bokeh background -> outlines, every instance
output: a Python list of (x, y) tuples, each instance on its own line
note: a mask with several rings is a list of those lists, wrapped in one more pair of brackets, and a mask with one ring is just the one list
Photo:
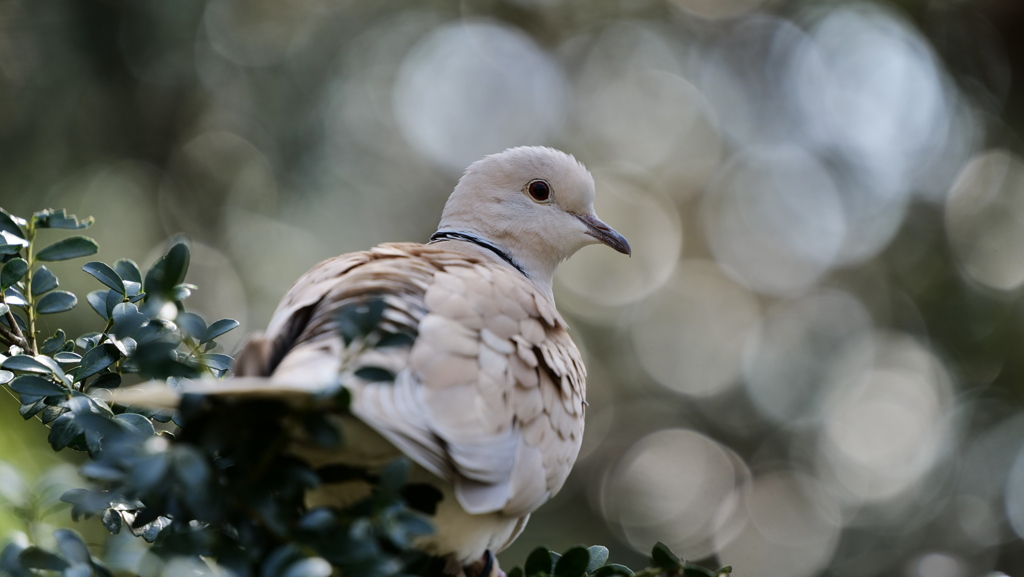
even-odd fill
[[(845, 1), (671, 0), (0, 0), (0, 205), (17, 215), (52, 206), (95, 218), (101, 258), (152, 262), (169, 237), (184, 232), (194, 243), (192, 306), (212, 317), (234, 317), (249, 331), (261, 328), (293, 279), (320, 259), (387, 241), (423, 241), (432, 233), (444, 201), (468, 162), (516, 144), (547, 144), (571, 152), (590, 167), (598, 183), (597, 211), (635, 247), (632, 258), (588, 247), (560, 269), (555, 294), (590, 367), (586, 444), (568, 485), (502, 558), (513, 564), (538, 544), (558, 549), (581, 542), (609, 545), (614, 559), (634, 566), (657, 539), (690, 559), (731, 564), (740, 576), (945, 577), (1024, 574), (1024, 152), (1019, 136), (1024, 118), (1024, 4), (1018, 0)], [(71, 454), (49, 458), (41, 425), (21, 422), (7, 395), (0, 399), (0, 456), (33, 477)], [(81, 305), (43, 324), (95, 331), (98, 318)], [(97, 289), (86, 274), (56, 265), (66, 289)], [(10, 512), (0, 511), (0, 533), (19, 527)]]

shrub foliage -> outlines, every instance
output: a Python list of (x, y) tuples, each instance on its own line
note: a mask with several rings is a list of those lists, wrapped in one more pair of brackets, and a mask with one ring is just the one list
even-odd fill
[[(23, 419), (36, 418), (49, 428), (48, 441), (55, 452), (66, 448), (87, 453), (88, 459), (79, 471), (87, 486), (73, 488), (60, 495), (74, 520), (95, 518), (112, 534), (127, 531), (149, 544), (149, 553), (164, 559), (184, 557), (240, 577), (437, 575), (444, 563), (414, 549), (412, 540), (433, 530), (428, 520), (407, 503), (402, 494), (408, 462), (400, 458), (375, 475), (363, 470), (317, 470), (286, 452), (287, 442), (298, 434), (324, 447), (337, 447), (345, 441), (327, 417), (348, 407), (342, 385), (315, 404), (303, 407), (264, 399), (231, 403), (200, 395), (186, 394), (175, 412), (109, 403), (110, 389), (155, 378), (174, 388), (196, 378), (223, 378), (231, 372), (232, 358), (218, 350), (217, 339), (239, 325), (231, 318), (209, 323), (184, 305), (197, 286), (185, 282), (191, 256), (187, 242), (178, 239), (145, 273), (131, 260), (87, 262), (80, 268), (98, 284), (84, 299), (97, 315), (97, 331), (73, 336), (60, 329), (51, 335), (38, 335), (37, 318), (70, 310), (79, 304), (78, 295), (59, 289), (59, 279), (44, 263), (89, 257), (99, 251), (96, 241), (77, 234), (49, 242), (43, 240), (55, 229), (82, 230), (93, 223), (60, 210), (45, 210), (23, 219), (0, 210), (0, 383), (18, 398)], [(508, 577), (657, 576), (714, 576), (730, 572), (728, 568), (713, 571), (681, 560), (660, 543), (652, 550), (651, 567), (635, 572), (621, 565), (608, 564), (609, 550), (600, 546), (571, 548), (560, 555), (540, 546)], [(53, 534), (56, 550), (45, 550), (19, 534), (0, 551), (0, 571), (16, 577), (56, 573), (66, 577), (108, 576), (113, 573), (74, 530), (60, 529)], [(330, 475), (335, 482), (339, 474), (371, 480), (375, 490), (367, 499), (346, 508), (305, 507), (304, 495)], [(347, 324), (346, 340), (373, 332), (375, 322), (356, 312)], [(24, 503), (8, 503), (23, 518), (38, 514), (38, 508)]]

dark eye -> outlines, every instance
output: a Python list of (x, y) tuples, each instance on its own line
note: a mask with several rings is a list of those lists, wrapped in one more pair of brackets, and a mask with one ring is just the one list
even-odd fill
[(535, 200), (541, 202), (549, 200), (550, 194), (550, 188), (548, 183), (543, 180), (533, 180), (527, 186), (527, 190), (530, 196)]

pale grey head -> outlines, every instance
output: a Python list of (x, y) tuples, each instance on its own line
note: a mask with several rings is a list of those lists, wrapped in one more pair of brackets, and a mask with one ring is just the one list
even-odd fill
[(599, 219), (593, 208), (595, 193), (594, 180), (586, 168), (571, 155), (548, 147), (525, 146), (510, 149), (486, 157), (470, 165), (447, 201), (435, 238), (450, 233), (468, 236), (490, 244), (502, 252), (531, 279), (549, 289), (557, 265), (583, 247), (592, 244), (604, 244), (624, 254), (631, 255), (631, 249), (625, 238)]

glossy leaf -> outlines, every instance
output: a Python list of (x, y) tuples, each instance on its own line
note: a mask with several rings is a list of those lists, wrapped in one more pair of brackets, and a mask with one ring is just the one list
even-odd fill
[(101, 515), (101, 521), (105, 529), (112, 534), (118, 534), (122, 526), (122, 517), (115, 509), (108, 509)]
[(25, 220), (18, 217), (14, 216), (2, 209), (0, 209), (0, 231), (10, 234), (21, 239), (24, 239), (25, 235), (21, 227), (27, 224)]
[(18, 560), (23, 566), (34, 569), (38, 569), (52, 571), (62, 571), (70, 565), (65, 560), (54, 554), (34, 546), (30, 546), (19, 553)]
[(55, 291), (44, 295), (35, 305), (36, 311), (40, 314), (51, 314), (63, 312), (73, 309), (77, 304), (77, 297), (72, 293), (65, 291)]
[(93, 239), (82, 236), (71, 236), (50, 245), (39, 251), (36, 256), (37, 260), (44, 261), (59, 261), (88, 256), (94, 254), (98, 251), (98, 245)]
[(52, 422), (48, 439), (54, 451), (58, 451), (65, 447), (83, 432), (79, 424), (75, 420), (75, 414), (70, 412), (65, 412), (59, 416)]
[(55, 334), (44, 341), (39, 350), (40, 354), (50, 355), (60, 350), (61, 348), (67, 340), (66, 335), (63, 330), (58, 329)]
[(333, 569), (330, 563), (324, 559), (319, 557), (308, 557), (297, 562), (288, 567), (281, 577), (328, 577), (333, 574)]
[(524, 566), (524, 570), (527, 577), (531, 577), (540, 573), (550, 574), (553, 568), (551, 559), (551, 555), (548, 549), (544, 547), (537, 547), (529, 555)]
[(14, 258), (3, 265), (2, 271), (0, 271), (0, 288), (7, 289), (13, 286), (24, 277), (28, 270), (28, 262), (21, 258)]
[(113, 308), (112, 315), (113, 323), (111, 331), (120, 338), (131, 337), (150, 319), (140, 312), (135, 304), (122, 302), (118, 304)]
[(207, 332), (207, 326), (205, 321), (198, 314), (187, 312), (182, 312), (177, 315), (175, 321), (184, 334), (195, 339), (201, 338)]
[(395, 375), (386, 369), (379, 367), (363, 367), (354, 372), (355, 376), (370, 382), (383, 382), (394, 381)]
[(59, 284), (57, 277), (45, 266), (41, 266), (33, 275), (31, 288), (31, 295), (36, 296), (57, 288)]
[(13, 306), (27, 306), (28, 302), (22, 292), (15, 287), (12, 286), (4, 291), (5, 299), (7, 304)]
[(679, 570), (682, 566), (682, 562), (663, 542), (657, 542), (652, 550), (651, 557), (654, 566), (669, 571)]
[(105, 303), (108, 290), (96, 290), (88, 293), (86, 298), (91, 308), (105, 320), (110, 319), (106, 311), (106, 307)]
[(65, 209), (48, 209), (34, 214), (37, 228), (66, 229), (75, 230), (87, 228), (94, 223), (94, 218), (88, 217), (80, 220), (74, 215), (68, 215)]
[(203, 344), (213, 340), (239, 326), (239, 322), (233, 319), (222, 319), (215, 322), (208, 327), (200, 340), (200, 344)]
[(58, 550), (63, 554), (65, 558), (73, 562), (82, 563), (89, 563), (91, 560), (91, 556), (85, 543), (77, 533), (68, 529), (59, 529), (54, 532), (54, 538), (56, 539)]
[(114, 291), (120, 292), (123, 296), (125, 292), (125, 287), (122, 279), (114, 269), (102, 262), (97, 261), (93, 261), (83, 265), (82, 270), (89, 274)]
[(183, 282), (190, 263), (190, 250), (184, 242), (178, 242), (172, 246), (166, 254), (156, 261), (145, 276), (144, 289), (149, 295), (162, 295), (169, 298), (174, 287)]
[(142, 278), (140, 270), (137, 264), (130, 259), (120, 259), (114, 262), (113, 267), (120, 277), (121, 279), (141, 284), (142, 282)]
[(48, 374), (52, 372), (48, 367), (32, 356), (23, 354), (9, 357), (3, 361), (0, 365), (4, 369), (15, 371)]
[(5, 370), (0, 370), (0, 385), (9, 383), (15, 376), (13, 372)]
[(12, 390), (20, 394), (40, 397), (44, 397), (60, 395), (67, 395), (69, 391), (53, 380), (33, 375), (24, 375), (14, 379), (9, 385)]
[(606, 547), (598, 545), (595, 545), (588, 548), (588, 552), (590, 561), (586, 570), (589, 573), (605, 565), (609, 559), (610, 553)]
[(121, 356), (116, 346), (110, 343), (104, 343), (93, 348), (84, 354), (75, 375), (76, 380), (82, 380), (99, 372), (117, 361)]
[(634, 572), (627, 567), (617, 564), (609, 564), (599, 568), (591, 574), (591, 577), (634, 577)]
[(574, 547), (563, 553), (556, 563), (553, 572), (554, 577), (582, 577), (586, 574), (590, 559), (589, 551), (583, 547)]
[(82, 357), (78, 353), (72, 352), (59, 352), (53, 355), (53, 359), (59, 363), (64, 364), (76, 364), (80, 362)]
[(233, 362), (233, 358), (227, 355), (213, 353), (215, 354), (202, 355), (202, 364), (205, 366), (215, 370), (221, 370), (225, 371), (231, 369)]

